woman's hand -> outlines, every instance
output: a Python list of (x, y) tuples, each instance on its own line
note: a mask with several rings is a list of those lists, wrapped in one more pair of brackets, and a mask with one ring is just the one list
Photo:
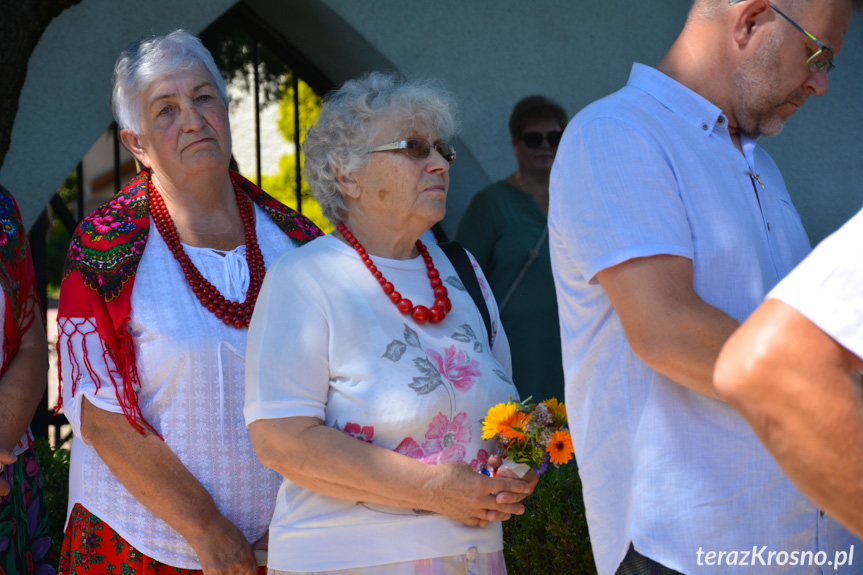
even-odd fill
[[(520, 479), (530, 484), (530, 491), (525, 493), (499, 492), (496, 496), (496, 501), (501, 504), (510, 503), (518, 503), (522, 501), (533, 492), (539, 480), (539, 475), (536, 474), (535, 470), (531, 469)], [(498, 456), (491, 456), (488, 461), (488, 466), (496, 470), (496, 477), (513, 478), (519, 479), (517, 475), (509, 469), (498, 469), (502, 463), (502, 459)], [(502, 517), (493, 516), (490, 520), (508, 520), (510, 516)]]
[(198, 540), (189, 542), (195, 550), (202, 567), (203, 575), (257, 575), (257, 564), (251, 546), (241, 531), (228, 519), (223, 516), (218, 520), (214, 522), (211, 529)]
[[(0, 449), (0, 471), (5, 466), (14, 464), (17, 460), (17, 457), (12, 455), (11, 451)], [(0, 498), (10, 494), (11, 486), (0, 477)]]
[(435, 473), (428, 487), (430, 491), (431, 510), (471, 526), (485, 526), (491, 521), (509, 519), (512, 514), (520, 515), (524, 513), (524, 506), (519, 502), (532, 492), (535, 484), (518, 478), (513, 474), (503, 474), (493, 478), (479, 473), (466, 463), (450, 463), (434, 466)]
[(470, 526), (485, 526), (490, 520), (507, 520), (511, 514), (523, 514), (525, 508), (519, 501), (532, 492), (535, 483), (513, 477), (487, 477), (464, 462), (429, 465), (385, 448), (359, 441), (338, 430), (325, 426), (320, 419), (308, 417), (255, 420), (249, 427), (252, 443), (263, 464), (300, 486), (333, 497), (350, 500), (371, 502), (410, 509), (422, 509), (435, 512)]

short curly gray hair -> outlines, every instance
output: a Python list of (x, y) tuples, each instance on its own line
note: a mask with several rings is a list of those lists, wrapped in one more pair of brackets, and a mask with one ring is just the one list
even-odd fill
[(181, 29), (164, 36), (151, 36), (131, 43), (120, 55), (115, 63), (112, 87), (112, 112), (119, 128), (140, 134), (142, 113), (141, 104), (141, 95), (150, 83), (162, 76), (189, 69), (198, 64), (202, 64), (211, 77), (215, 87), (227, 107), (228, 101), (225, 84), (211, 54), (198, 38)]
[(328, 94), (324, 99), (323, 106), (315, 125), (308, 129), (302, 147), (305, 157), (303, 172), (311, 190), (321, 206), (324, 214), (333, 224), (343, 220), (347, 210), (342, 189), (337, 180), (338, 173), (349, 176), (355, 173), (368, 162), (368, 151), (383, 121), (394, 120), (404, 126), (406, 136), (416, 126), (435, 129), (440, 138), (447, 140), (455, 135), (457, 126), (455, 97), (438, 82), (432, 79), (409, 80), (394, 72), (372, 72), (349, 81), (340, 88)]

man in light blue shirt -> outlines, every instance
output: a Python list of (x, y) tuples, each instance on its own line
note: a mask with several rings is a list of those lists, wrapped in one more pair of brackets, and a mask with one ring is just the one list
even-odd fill
[(627, 87), (582, 110), (565, 131), (551, 176), (550, 241), (561, 320), (567, 404), (595, 558), (600, 573), (820, 573), (821, 567), (838, 572), (862, 572), (863, 544), (813, 505), (785, 476), (740, 415), (719, 399), (712, 383), (713, 364), (724, 342), (780, 279), (805, 257), (811, 247), (778, 168), (756, 139), (778, 134), (786, 120), (812, 95), (826, 94), (833, 57), (841, 48), (857, 0), (737, 0), (696, 0), (683, 32), (655, 70), (635, 63)]

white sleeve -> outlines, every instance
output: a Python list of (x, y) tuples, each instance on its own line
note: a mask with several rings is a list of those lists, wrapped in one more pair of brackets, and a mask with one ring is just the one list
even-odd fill
[(863, 267), (856, 252), (863, 243), (863, 209), (841, 228), (819, 244), (814, 251), (769, 293), (767, 297), (780, 300), (794, 308), (841, 345), (863, 359), (863, 293), (860, 288), (863, 283)]
[(246, 394), (244, 416), (247, 425), (256, 420), (297, 416), (312, 417), (324, 420), (329, 388), (329, 323), (315, 291), (309, 284), (297, 278), (296, 268), (289, 260), (289, 252), (275, 261), (268, 271), (258, 297), (249, 331), (246, 352)]
[(117, 394), (122, 392), (122, 378), (114, 363), (108, 355), (97, 330), (94, 318), (58, 318), (58, 341), (57, 345), (62, 383), (62, 399), (63, 411), (71, 425), (75, 436), (83, 438), (80, 419), (82, 398), (86, 397), (96, 407), (114, 413), (123, 413)]
[(631, 259), (664, 254), (693, 258), (692, 234), (673, 168), (660, 146), (642, 129), (619, 119), (599, 116), (584, 120), (577, 117), (567, 128), (558, 150), (551, 174), (549, 221), (551, 235), (560, 237), (569, 249), (569, 255), (586, 280), (594, 284), (598, 272)]

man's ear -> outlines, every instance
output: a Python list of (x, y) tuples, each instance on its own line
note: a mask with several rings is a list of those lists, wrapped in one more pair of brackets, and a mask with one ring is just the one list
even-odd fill
[(356, 179), (346, 174), (339, 166), (335, 168), (336, 179), (344, 194), (355, 199), (359, 197), (360, 193), (360, 189), (357, 183)]
[(736, 12), (733, 23), (733, 36), (735, 41), (739, 47), (744, 47), (750, 42), (755, 32), (772, 18), (769, 0), (749, 0), (732, 7)]
[(120, 136), (121, 140), (124, 145), (136, 159), (139, 163), (148, 169), (151, 168), (151, 162), (141, 137), (130, 130), (124, 129), (120, 131)]

